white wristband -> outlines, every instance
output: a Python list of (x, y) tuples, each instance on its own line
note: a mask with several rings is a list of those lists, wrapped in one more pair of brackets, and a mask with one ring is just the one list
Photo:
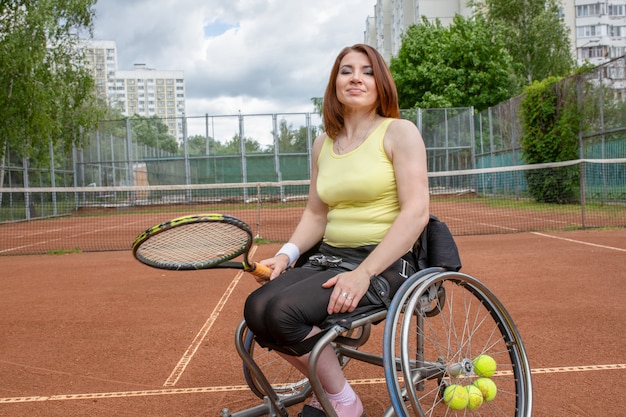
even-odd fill
[(289, 266), (299, 258), (300, 254), (299, 248), (294, 244), (290, 242), (287, 242), (287, 243), (283, 245), (279, 251), (277, 252), (275, 256), (279, 255), (280, 254), (284, 254), (288, 256), (289, 260)]

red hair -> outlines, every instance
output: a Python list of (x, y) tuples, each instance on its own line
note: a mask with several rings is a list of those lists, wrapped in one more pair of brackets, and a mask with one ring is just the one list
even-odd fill
[(356, 44), (342, 50), (337, 57), (331, 71), (323, 102), (323, 115), (325, 131), (332, 138), (336, 138), (344, 126), (343, 110), (343, 106), (338, 99), (336, 89), (336, 82), (339, 72), (341, 61), (349, 52), (357, 52), (365, 54), (370, 60), (378, 94), (377, 113), (382, 117), (400, 118), (400, 113), (396, 86), (390, 71), (384, 59), (378, 51), (369, 45), (361, 44)]

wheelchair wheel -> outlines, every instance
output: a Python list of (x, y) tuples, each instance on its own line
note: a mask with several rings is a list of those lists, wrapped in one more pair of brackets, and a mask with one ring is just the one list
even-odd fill
[[(419, 272), (408, 279), (398, 291), (389, 309), (385, 325), (383, 356), (385, 375), (392, 406), (397, 416), (459, 416), (463, 415), (482, 416), (530, 417), (532, 409), (532, 390), (531, 375), (527, 357), (521, 338), (508, 312), (492, 292), (476, 279), (464, 274), (436, 269), (428, 269)], [(459, 385), (466, 388), (471, 385), (486, 383), (493, 385), (485, 397), (480, 395), (478, 401), (470, 406), (463, 407), (463, 399), (454, 410), (444, 402), (444, 391), (448, 386)], [(496, 368), (493, 373), (474, 367), (474, 359), (481, 355), (487, 355), (495, 360)], [(495, 398), (489, 397), (495, 392)]]
[[(262, 347), (257, 344), (251, 331), (246, 327), (242, 334), (242, 340), (244, 349), (257, 365), (276, 393), (279, 398), (289, 397), (311, 389), (308, 379), (275, 352)], [(243, 371), (246, 382), (253, 393), (258, 397), (263, 399), (265, 395), (265, 391), (248, 366), (244, 362)], [(343, 336), (350, 338), (358, 338), (363, 330), (359, 328), (346, 331)], [(338, 353), (338, 359), (342, 367), (345, 367), (351, 358)]]

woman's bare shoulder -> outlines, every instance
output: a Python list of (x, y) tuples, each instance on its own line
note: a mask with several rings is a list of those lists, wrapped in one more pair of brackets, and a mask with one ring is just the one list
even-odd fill
[(396, 131), (399, 133), (405, 132), (406, 133), (419, 133), (417, 126), (411, 121), (406, 119), (402, 119), (393, 119), (389, 126), (392, 131)]
[(313, 142), (312, 147), (313, 156), (318, 155), (320, 152), (324, 143), (325, 139), (328, 137), (326, 133), (322, 133), (316, 137)]
[(390, 123), (385, 136), (385, 140), (388, 141), (390, 145), (402, 146), (417, 142), (423, 142), (422, 137), (416, 125), (412, 121), (404, 119), (395, 119)]

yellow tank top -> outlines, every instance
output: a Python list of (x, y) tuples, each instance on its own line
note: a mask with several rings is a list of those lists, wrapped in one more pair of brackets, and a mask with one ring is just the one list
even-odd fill
[(360, 146), (348, 153), (341, 155), (336, 154), (333, 149), (333, 140), (328, 137), (325, 138), (317, 163), (318, 167), (317, 190), (320, 197), (329, 207), (324, 242), (336, 247), (354, 247), (380, 243), (400, 211), (395, 177), (392, 163), (388, 158), (383, 145), (383, 140), (386, 130), (393, 119), (386, 119), (368, 136)]

